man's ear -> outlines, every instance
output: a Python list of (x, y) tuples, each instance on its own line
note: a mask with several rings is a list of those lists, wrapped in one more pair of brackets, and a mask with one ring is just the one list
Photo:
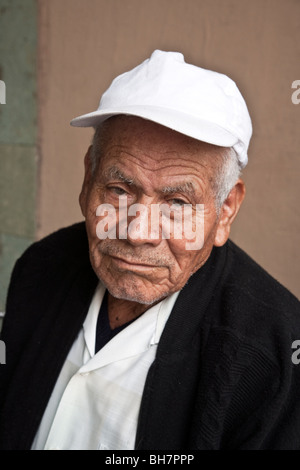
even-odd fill
[(84, 166), (85, 170), (84, 174), (84, 178), (81, 191), (79, 197), (79, 202), (81, 210), (82, 213), (84, 217), (86, 217), (86, 213), (87, 197), (89, 190), (90, 185), (92, 178), (92, 168), (91, 157), (92, 145), (90, 145), (85, 156), (84, 161)]
[(219, 220), (215, 236), (214, 243), (215, 246), (221, 246), (225, 244), (229, 237), (230, 233), (231, 226), (237, 214), (244, 199), (246, 190), (244, 182), (239, 178), (227, 197), (222, 206), (220, 211)]

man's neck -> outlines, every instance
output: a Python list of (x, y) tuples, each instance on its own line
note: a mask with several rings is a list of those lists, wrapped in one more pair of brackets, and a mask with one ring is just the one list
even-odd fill
[(123, 325), (135, 319), (158, 302), (156, 302), (150, 305), (143, 304), (133, 301), (126, 300), (122, 299), (118, 299), (114, 297), (108, 292), (108, 313), (110, 326), (111, 330)]

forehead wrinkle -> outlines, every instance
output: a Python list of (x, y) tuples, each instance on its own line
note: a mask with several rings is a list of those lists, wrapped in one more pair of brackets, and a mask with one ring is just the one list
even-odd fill
[[(200, 157), (196, 162), (193, 157), (197, 153), (201, 157), (196, 150), (188, 152), (189, 149), (183, 149), (183, 151), (172, 149), (173, 150), (165, 149), (157, 149), (155, 152), (149, 151), (144, 147), (139, 149), (139, 144), (136, 149), (129, 149), (126, 144), (119, 143), (114, 145), (110, 143), (106, 149), (106, 153), (112, 157), (116, 156), (119, 158), (131, 159), (135, 161), (135, 165), (141, 167), (141, 169), (152, 171), (161, 171), (165, 170), (169, 171), (170, 167), (174, 167), (174, 161), (176, 161), (176, 166), (186, 171), (189, 165), (197, 171), (197, 167), (198, 165), (205, 168), (206, 165), (202, 162)], [(152, 155), (156, 153), (156, 158)]]

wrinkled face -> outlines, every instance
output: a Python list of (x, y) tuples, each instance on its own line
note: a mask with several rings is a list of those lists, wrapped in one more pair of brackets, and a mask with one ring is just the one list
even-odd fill
[[(194, 140), (159, 125), (134, 117), (116, 117), (107, 122), (98, 166), (93, 176), (86, 158), (86, 175), (80, 199), (81, 206), (86, 222), (92, 266), (98, 277), (108, 289), (112, 296), (149, 305), (168, 295), (181, 289), (186, 283), (191, 275), (203, 265), (209, 256), (215, 241), (215, 237), (218, 224), (211, 181), (214, 177), (220, 148)], [(204, 241), (203, 246), (191, 250), (191, 239), (174, 235), (174, 221), (187, 205), (191, 208), (194, 228), (197, 220), (197, 204), (202, 206), (201, 216), (202, 226)], [(145, 231), (141, 225), (150, 223), (151, 208), (163, 204), (165, 209), (172, 206), (170, 230), (164, 239), (161, 220), (160, 230), (153, 236), (150, 229)], [(116, 238), (99, 239), (99, 227), (110, 229), (110, 221), (115, 217)], [(140, 204), (139, 208), (150, 209), (144, 213), (132, 211), (124, 222), (124, 203), (129, 208), (135, 204)], [(105, 218), (109, 214), (96, 208), (104, 204), (109, 204), (105, 208), (114, 208), (111, 219)], [(124, 224), (131, 228), (124, 237)], [(119, 239), (121, 231), (123, 238)]]

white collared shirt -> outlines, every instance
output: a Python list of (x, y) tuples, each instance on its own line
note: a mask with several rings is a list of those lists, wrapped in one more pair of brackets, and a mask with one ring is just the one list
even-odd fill
[(99, 310), (105, 293), (105, 287), (100, 282), (93, 298), (84, 324), (67, 357), (47, 406), (32, 446), (33, 450), (49, 449), (76, 450), (134, 450), (139, 410), (146, 377), (150, 366), (155, 358), (157, 346), (162, 332), (179, 293), (175, 293), (149, 309), (115, 336), (99, 351), (95, 355), (95, 334)]

